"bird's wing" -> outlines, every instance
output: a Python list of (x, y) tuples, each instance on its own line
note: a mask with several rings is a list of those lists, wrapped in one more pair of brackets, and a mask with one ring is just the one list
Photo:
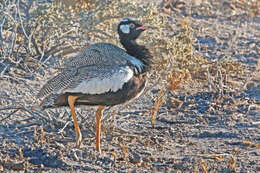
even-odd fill
[(85, 66), (78, 69), (78, 72), (71, 84), (66, 88), (61, 91), (60, 90), (60, 94), (67, 93), (72, 93), (93, 94), (100, 94), (108, 92), (115, 92), (122, 88), (124, 84), (130, 80), (134, 75), (134, 73), (133, 69), (126, 65), (127, 66), (116, 65), (118, 66)]
[(69, 70), (66, 70), (62, 72), (55, 76), (51, 79), (42, 87), (37, 95), (38, 98), (44, 97), (50, 94), (55, 94), (62, 90), (71, 84), (74, 77), (77, 76), (77, 69), (73, 69)]
[(77, 53), (78, 54), (74, 57), (72, 57), (67, 60), (66, 59), (63, 65), (63, 68), (68, 69), (82, 66), (87, 65), (97, 65), (103, 63), (104, 60), (102, 60), (103, 55), (102, 52), (96, 49), (88, 48), (85, 49)]
[(76, 93), (91, 94), (98, 94), (105, 93), (110, 91), (115, 92), (123, 87), (123, 85), (131, 79), (134, 75), (133, 69), (129, 66), (125, 65), (125, 66), (120, 65), (115, 66), (83, 66), (76, 69), (71, 70), (67, 70), (62, 72), (50, 80), (43, 86), (38, 95), (39, 98), (52, 94)]
[(90, 65), (101, 66), (106, 65), (104, 66), (121, 65), (126, 65), (130, 63), (134, 65), (138, 69), (139, 73), (141, 71), (143, 67), (143, 63), (139, 60), (129, 55), (122, 49), (112, 44), (108, 43), (99, 43), (91, 45), (89, 48), (84, 49), (84, 50), (79, 52), (76, 56), (70, 59), (66, 62), (62, 66), (67, 69), (72, 68), (76, 68), (81, 66)]

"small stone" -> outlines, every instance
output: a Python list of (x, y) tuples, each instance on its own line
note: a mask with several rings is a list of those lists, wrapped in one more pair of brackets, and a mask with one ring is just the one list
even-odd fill
[(0, 165), (0, 171), (2, 172), (4, 169), (2, 165)]
[(249, 45), (249, 49), (250, 47), (251, 49), (255, 47), (257, 45), (254, 43), (250, 43)]
[(141, 166), (142, 162), (142, 160), (140, 156), (141, 155), (139, 155), (135, 153), (133, 154), (133, 158), (130, 158), (130, 162), (139, 166)]

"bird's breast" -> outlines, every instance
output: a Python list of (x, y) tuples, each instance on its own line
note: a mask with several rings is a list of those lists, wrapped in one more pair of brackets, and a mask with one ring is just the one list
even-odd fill
[(110, 91), (102, 94), (93, 94), (95, 95), (89, 94), (79, 94), (79, 97), (76, 103), (76, 104), (81, 105), (98, 105), (111, 106), (124, 103), (129, 101), (140, 96), (144, 89), (146, 84), (146, 76), (144, 75), (140, 75), (138, 76), (134, 76), (127, 82), (118, 90), (115, 92)]

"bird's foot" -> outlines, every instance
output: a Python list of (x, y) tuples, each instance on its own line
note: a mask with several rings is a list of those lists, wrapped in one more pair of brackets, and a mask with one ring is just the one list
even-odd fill
[(76, 147), (79, 148), (80, 148), (81, 143), (82, 139), (82, 134), (80, 132), (78, 135), (77, 133), (76, 142)]
[(101, 154), (101, 149), (100, 144), (95, 146), (97, 147), (96, 148), (97, 152)]

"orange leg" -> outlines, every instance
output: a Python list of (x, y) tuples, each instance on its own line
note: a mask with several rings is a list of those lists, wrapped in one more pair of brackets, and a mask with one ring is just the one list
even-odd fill
[(82, 136), (77, 120), (75, 110), (75, 102), (78, 97), (76, 96), (68, 96), (68, 101), (71, 111), (73, 119), (75, 129), (76, 135), (76, 147), (79, 148), (82, 140)]
[(101, 129), (101, 122), (103, 113), (105, 106), (99, 106), (96, 112), (96, 148), (98, 152), (101, 152), (100, 145)]

